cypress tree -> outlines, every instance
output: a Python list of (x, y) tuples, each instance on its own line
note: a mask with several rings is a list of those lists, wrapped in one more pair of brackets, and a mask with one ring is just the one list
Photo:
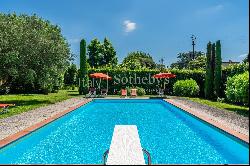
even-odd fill
[(206, 68), (205, 83), (205, 87), (204, 91), (205, 95), (206, 98), (210, 99), (212, 98), (213, 90), (213, 74), (212, 65), (213, 67), (212, 58), (212, 45), (210, 41), (207, 45), (207, 49), (206, 58), (207, 56), (206, 64)]
[(87, 92), (86, 91), (88, 86), (88, 76), (87, 65), (86, 48), (86, 42), (83, 38), (80, 43), (80, 69), (79, 78), (80, 76), (79, 80), (80, 84), (79, 85), (79, 94), (83, 94)]
[(211, 54), (211, 74), (212, 72), (211, 77), (212, 82), (211, 83), (212, 85), (210, 86), (212, 86), (210, 99), (213, 99), (214, 97), (214, 80), (215, 66), (215, 59), (216, 51), (215, 53), (216, 48), (215, 50), (216, 46), (214, 42), (212, 45)]
[(221, 96), (221, 92), (222, 76), (222, 72), (221, 65), (222, 61), (221, 54), (221, 47), (220, 40), (219, 40), (217, 41), (216, 42), (216, 49), (215, 62), (214, 79), (214, 94), (216, 97), (220, 97)]

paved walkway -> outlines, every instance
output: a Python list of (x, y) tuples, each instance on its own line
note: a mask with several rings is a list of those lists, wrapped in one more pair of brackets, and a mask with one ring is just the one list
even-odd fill
[(77, 97), (69, 99), (50, 105), (43, 107), (37, 108), (30, 111), (19, 114), (9, 117), (2, 119), (0, 119), (0, 140), (1, 140), (9, 136), (25, 129), (50, 117), (62, 112), (67, 109), (78, 104), (84, 100), (87, 100), (81, 97)]

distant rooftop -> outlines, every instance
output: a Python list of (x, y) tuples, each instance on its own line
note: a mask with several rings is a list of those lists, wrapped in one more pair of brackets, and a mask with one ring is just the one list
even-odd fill
[(239, 64), (241, 62), (234, 62), (231, 60), (230, 60), (226, 62), (222, 62), (222, 66), (225, 67), (229, 66), (231, 64)]

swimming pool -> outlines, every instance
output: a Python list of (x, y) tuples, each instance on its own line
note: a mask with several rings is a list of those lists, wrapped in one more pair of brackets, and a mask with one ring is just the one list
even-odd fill
[(236, 139), (205, 123), (197, 119), (180, 109), (162, 100), (134, 99), (102, 99), (100, 100), (95, 100), (75, 110), (55, 121), (10, 144), (0, 149), (0, 163), (3, 164), (67, 164), (102, 164), (102, 155), (110, 147), (113, 131), (115, 125), (135, 125), (137, 126), (142, 147), (146, 149), (151, 155), (153, 164), (245, 164), (249, 163), (249, 145)]

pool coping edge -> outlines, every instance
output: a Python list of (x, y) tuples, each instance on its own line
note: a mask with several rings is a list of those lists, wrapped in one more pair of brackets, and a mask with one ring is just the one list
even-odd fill
[(47, 118), (26, 128), (22, 130), (8, 136), (1, 140), (0, 141), (0, 149), (23, 137), (40, 128), (50, 123), (67, 114), (84, 105), (92, 101), (92, 99), (84, 99), (84, 100), (77, 104), (73, 106), (72, 106), (65, 110)]

